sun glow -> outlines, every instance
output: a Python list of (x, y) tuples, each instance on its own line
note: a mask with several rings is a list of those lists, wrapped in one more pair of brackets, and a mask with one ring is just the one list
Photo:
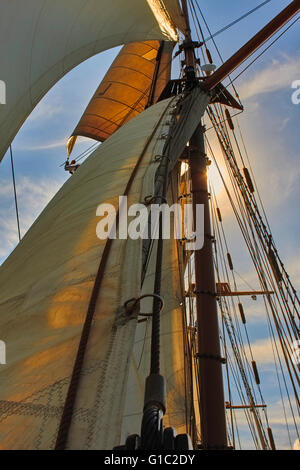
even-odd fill
[[(219, 196), (220, 197), (225, 191), (224, 185), (223, 183), (217, 167), (213, 161), (210, 166), (208, 168), (208, 183), (211, 187), (213, 191), (215, 196)], [(221, 170), (222, 172), (222, 167)]]
[[(212, 188), (216, 196), (219, 196), (225, 192), (224, 186), (220, 175), (217, 167), (214, 162), (211, 162), (211, 165), (208, 166), (208, 183)], [(187, 172), (189, 167), (187, 163), (186, 162), (182, 162), (181, 167), (181, 176), (182, 176)], [(222, 167), (220, 166), (221, 171), (222, 171)]]

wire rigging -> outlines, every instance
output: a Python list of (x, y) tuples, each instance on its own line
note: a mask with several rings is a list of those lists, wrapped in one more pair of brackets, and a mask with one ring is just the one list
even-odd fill
[[(263, 297), (275, 365), (275, 371), (280, 392), (281, 403), (290, 443), (291, 445), (291, 426), (289, 422), (286, 407), (289, 407), (295, 431), (298, 435), (295, 413), (295, 408), (299, 407), (299, 399), (297, 391), (298, 372), (292, 360), (292, 340), (299, 338), (299, 328), (296, 322), (299, 317), (299, 299), (277, 251), (262, 201), (255, 181), (241, 129), (238, 123), (239, 136), (229, 127), (224, 105), (216, 104), (208, 107), (208, 115), (220, 145), (231, 188), (225, 182), (211, 147), (207, 142), (227, 193), (263, 292), (275, 292), (272, 296), (268, 294)], [(256, 448), (273, 448), (274, 444), (259, 378), (251, 365), (255, 363), (252, 345), (246, 322), (240, 327), (240, 319), (237, 314), (235, 300), (231, 298), (220, 297), (219, 304), (222, 321), (222, 330), (220, 334), (223, 350), (229, 365), (226, 369), (227, 379), (227, 393), (231, 397), (230, 380), (234, 380), (240, 401), (245, 407), (244, 413)], [(215, 237), (215, 271), (219, 283), (225, 280), (237, 290), (236, 272), (233, 268), (228, 271), (226, 255), (229, 251), (222, 223), (218, 223), (215, 204), (216, 198), (212, 195), (212, 220)], [(208, 50), (205, 42), (212, 39), (221, 62), (222, 57), (197, 0), (189, 0), (190, 11), (199, 42), (204, 42), (201, 51), (204, 60), (204, 53)], [(237, 438), (237, 444), (241, 447), (240, 437), (238, 433), (236, 415), (231, 409), (227, 424), (230, 438), (235, 447), (235, 434)], [(243, 73), (300, 19), (297, 18), (269, 44), (235, 79), (231, 80), (229, 87)], [(187, 292), (189, 293), (194, 282), (193, 257), (189, 259)], [(188, 295), (187, 306), (190, 323), (194, 317), (195, 302), (192, 296)], [(266, 4), (271, 0), (262, 3), (240, 18), (218, 32), (219, 34)], [(196, 10), (196, 6), (210, 35), (206, 41)], [(250, 187), (250, 176), (242, 175), (239, 164), (246, 171), (249, 166), (254, 188)], [(261, 413), (257, 408), (258, 397), (263, 404)], [(199, 404), (201, 399), (199, 382), (197, 386)], [(287, 405), (283, 395), (282, 382), (286, 393)], [(295, 403), (291, 400), (290, 391), (295, 395)], [(262, 424), (266, 424), (267, 436)], [(237, 98), (239, 93), (234, 88)], [(195, 349), (196, 341), (191, 347)], [(278, 267), (276, 275), (276, 263)]]
[(281, 38), (288, 30), (292, 28), (296, 22), (300, 19), (300, 16), (298, 16), (288, 27), (271, 42), (266, 48), (262, 50), (262, 52), (255, 57), (239, 74), (232, 79), (232, 82), (234, 82), (242, 75), (261, 57)]
[(16, 183), (15, 176), (14, 163), (13, 158), (12, 145), (10, 145), (10, 153), (11, 165), (13, 184), (14, 195), (15, 207), (16, 214), (17, 226), (19, 242), (21, 241), (20, 223), (19, 216), (18, 201), (17, 196)]
[(209, 42), (207, 41), (211, 40), (220, 34), (224, 32), (247, 17), (268, 3), (269, 3), (273, 0), (266, 0), (260, 4), (256, 7), (249, 11), (243, 15), (226, 26), (219, 30), (215, 33), (211, 35), (207, 38), (206, 37), (205, 42)]
[[(211, 107), (209, 111), (211, 119), (215, 127), (220, 142), (223, 146), (223, 153), (226, 165), (230, 175), (231, 183), (233, 186), (235, 196), (238, 202), (242, 218), (238, 224), (244, 223), (241, 227), (248, 246), (251, 250), (252, 256), (255, 261), (256, 265), (259, 269), (258, 273), (264, 284), (267, 280), (263, 271), (267, 269), (267, 275), (272, 276), (267, 264), (262, 265), (261, 262), (265, 263), (265, 254), (260, 251), (256, 252), (259, 247), (255, 239), (255, 234), (258, 229), (258, 238), (261, 234), (259, 231), (260, 221), (254, 220), (254, 231), (253, 231), (251, 219), (255, 216), (256, 209), (251, 208), (251, 202), (253, 202), (253, 197), (249, 199), (246, 191), (244, 191), (244, 185), (238, 169), (236, 160), (229, 140), (227, 140), (229, 136), (228, 130), (224, 128), (227, 123), (220, 124), (220, 120), (223, 119), (222, 113), (218, 114), (218, 118), (214, 117)], [(290, 366), (289, 348), (290, 344), (286, 343), (285, 336), (287, 333), (290, 336), (291, 331), (289, 327), (289, 321), (293, 325), (293, 317), (289, 316), (290, 306), (281, 302), (287, 301), (285, 296), (276, 296), (287, 328), (286, 332), (282, 323), (277, 314), (277, 308), (267, 295), (274, 318), (275, 324), (280, 340), (281, 345), (283, 349), (289, 376), (297, 399), (297, 394), (295, 386), (293, 385), (292, 370), (296, 372), (294, 368)], [(285, 282), (284, 288), (289, 290), (289, 284)], [(293, 408), (289, 399), (292, 415), (294, 420)], [(250, 232), (245, 228), (250, 222)], [(271, 281), (273, 288), (276, 288), (274, 281)], [(259, 239), (263, 249), (263, 240), (259, 238)], [(289, 320), (284, 316), (286, 311)], [(230, 195), (232, 206), (234, 207), (233, 201)], [(283, 289), (280, 284), (277, 289)], [(242, 198), (238, 195), (241, 190)], [(268, 288), (265, 283), (263, 288)], [(211, 154), (213, 152), (210, 146)], [(253, 236), (253, 242), (250, 241)], [(229, 193), (228, 187), (226, 192)], [(224, 179), (223, 182), (226, 188)], [(253, 247), (251, 247), (254, 241)]]

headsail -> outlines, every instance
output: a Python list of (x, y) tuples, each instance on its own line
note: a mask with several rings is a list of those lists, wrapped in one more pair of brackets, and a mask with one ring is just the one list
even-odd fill
[(174, 46), (173, 42), (145, 41), (127, 44), (123, 47), (103, 79), (91, 100), (68, 142), (67, 146), (69, 156), (72, 151), (78, 136), (85, 136), (102, 142), (128, 121), (143, 111), (147, 105), (155, 103), (171, 77), (172, 50)]
[[(1, 444), (4, 448), (49, 448), (53, 447), (81, 331), (95, 277), (105, 245), (96, 235), (96, 227), (99, 220), (96, 216), (97, 204), (106, 203), (118, 204), (118, 195), (122, 195), (139, 157), (144, 153), (142, 162), (129, 195), (131, 203), (142, 200), (141, 186), (145, 172), (157, 147), (157, 133), (162, 132), (160, 119), (168, 107), (169, 102), (162, 102), (123, 128), (95, 152), (56, 195), (0, 270), (2, 290), (1, 317), (1, 329), (6, 331), (6, 341), (8, 345), (18, 344), (18, 348), (13, 347), (3, 374), (1, 391), (2, 411), (0, 428)], [(103, 407), (103, 395), (122, 384), (126, 375), (126, 357), (130, 350), (130, 342), (126, 334), (134, 331), (134, 320), (114, 328), (118, 308), (129, 298), (138, 295), (140, 280), (139, 269), (133, 270), (127, 256), (132, 256), (137, 264), (141, 253), (141, 241), (114, 240), (96, 310), (95, 319), (85, 362), (79, 398), (75, 412), (75, 424), (72, 428), (71, 447), (106, 447), (108, 421), (104, 426), (101, 443), (93, 442), (94, 436), (102, 430), (92, 429), (101, 414), (100, 423), (111, 419)], [(107, 368), (107, 362), (117, 351), (111, 346), (117, 336), (117, 348), (125, 360), (122, 374)], [(116, 396), (115, 407), (121, 406), (119, 397), (123, 395), (121, 390)], [(115, 438), (118, 418), (110, 427)], [(104, 391), (100, 385), (105, 382)], [(113, 402), (109, 399), (110, 406), (114, 406)], [(89, 388), (90, 380), (94, 385)], [(109, 441), (108, 446), (116, 443)], [(90, 418), (85, 420), (86, 413)]]
[(34, 0), (23, 1), (17, 0), (1, 0), (0, 33), (0, 60), (1, 68), (0, 79), (6, 83), (6, 105), (0, 105), (0, 160), (2, 158), (12, 140), (30, 113), (49, 89), (70, 70), (93, 55), (110, 48), (134, 41), (157, 40), (177, 40), (176, 28), (180, 26), (175, 23), (179, 7), (177, 0), (166, 3), (162, 0), (158, 0), (165, 13), (160, 19), (153, 12), (154, 3), (143, 0), (113, 0), (91, 0), (87, 1), (79, 0), (47, 0), (41, 3)]
[[(138, 161), (140, 165), (137, 171), (129, 195), (129, 204), (140, 202), (154, 189), (155, 174), (159, 164), (154, 157), (162, 154), (165, 142), (164, 136), (168, 134), (172, 117), (176, 112), (180, 131), (171, 157), (176, 160), (205, 110), (209, 97), (198, 88), (189, 100), (202, 105), (190, 110), (183, 117), (181, 107), (171, 108), (172, 99), (156, 104), (128, 123), (107, 140), (80, 168), (58, 193), (0, 269), (2, 300), (0, 307), (1, 330), (6, 332), (5, 342), (12, 347), (8, 363), (3, 372), (1, 399), (2, 412), (0, 427), (2, 448), (53, 448), (81, 332), (96, 274), (103, 252), (105, 243), (96, 237), (96, 209), (100, 203), (117, 204)], [(119, 400), (124, 394), (129, 358), (132, 351), (136, 320), (127, 321), (119, 315), (125, 301), (140, 294), (141, 240), (114, 240), (108, 259), (98, 300), (95, 309), (95, 316), (86, 354), (68, 444), (70, 448), (113, 448), (120, 436), (124, 402)], [(137, 269), (132, 270), (132, 258)]]

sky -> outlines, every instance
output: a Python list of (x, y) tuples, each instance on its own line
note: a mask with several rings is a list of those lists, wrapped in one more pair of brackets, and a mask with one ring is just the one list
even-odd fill
[[(246, 110), (238, 118), (245, 140), (252, 166), (276, 244), (294, 285), (298, 288), (300, 279), (299, 216), (300, 195), (299, 174), (299, 119), (300, 105), (292, 104), (292, 83), (300, 78), (300, 21), (234, 82)], [(100, 54), (88, 60), (69, 73), (52, 88), (28, 118), (12, 144), (14, 158), (22, 237), (41, 211), (69, 176), (61, 166), (66, 158), (66, 143), (89, 101), (119, 49), (115, 48)], [(249, 331), (258, 363), (265, 382), (264, 397), (271, 402), (270, 413), (274, 418), (275, 436), (283, 448), (289, 444), (281, 432), (282, 422), (279, 417), (278, 396), (274, 391), (274, 373), (267, 330), (262, 312), (263, 306), (259, 301), (253, 305), (250, 300), (247, 304)], [(228, 58), (254, 34), (290, 2), (285, 0), (273, 0), (246, 19), (215, 38), (223, 59)], [(0, 265), (17, 244), (18, 240), (9, 154), (7, 154), (0, 165)], [(259, 4), (259, 0), (200, 0), (201, 8), (213, 33)], [(232, 219), (224, 192), (220, 191), (219, 199), (222, 211), (226, 216), (225, 225), (232, 256), (238, 273), (254, 287), (258, 286), (237, 228)], [(81, 138), (74, 149), (74, 156), (79, 154), (94, 142)], [(217, 65), (221, 65), (212, 43), (209, 48)], [(217, 188), (218, 183), (216, 174), (211, 170)], [(178, 63), (175, 63), (174, 77), (178, 70)], [(233, 72), (232, 79), (239, 73)]]

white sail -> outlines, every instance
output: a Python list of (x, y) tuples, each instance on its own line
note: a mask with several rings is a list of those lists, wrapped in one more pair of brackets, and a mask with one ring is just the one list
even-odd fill
[[(145, 0), (71, 0), (44, 0), (0, 0), (0, 80), (6, 84), (6, 105), (0, 104), (0, 161), (18, 131), (31, 112), (48, 90), (69, 71), (88, 58), (104, 50), (129, 42), (156, 39), (176, 40), (177, 36), (175, 20), (183, 21), (178, 13), (179, 9), (178, 1), (174, 0), (166, 6), (162, 0), (149, 2)], [(164, 15), (158, 16), (154, 12), (157, 2), (163, 7)]]
[[(153, 194), (155, 174), (159, 163), (154, 157), (162, 154), (174, 113), (178, 113), (179, 134), (176, 140), (177, 146), (172, 151), (172, 159), (178, 159), (185, 144), (192, 134), (204, 111), (209, 98), (197, 89), (186, 102), (189, 111), (186, 116), (181, 107), (173, 108), (178, 98), (160, 102), (132, 120), (105, 141), (63, 186), (0, 269), (1, 298), (0, 309), (0, 327), (2, 338), (7, 343), (7, 365), (1, 368), (0, 425), (0, 447), (7, 449), (53, 449), (83, 325), (96, 275), (105, 245), (96, 235), (97, 218), (96, 209), (100, 203), (110, 203), (116, 206), (139, 159), (141, 160), (129, 193), (128, 204), (143, 202), (145, 196)], [(89, 340), (68, 442), (69, 448), (108, 449), (119, 443), (124, 405), (126, 380), (134, 339), (136, 320), (125, 321), (120, 314), (125, 301), (140, 294), (142, 240), (113, 240), (95, 310), (95, 316)]]
[[(83, 164), (56, 195), (14, 251), (0, 269), (1, 297), (0, 311), (1, 333), (7, 347), (7, 365), (1, 368), (1, 393), (0, 446), (7, 449), (48, 449), (53, 447), (79, 340), (95, 277), (105, 245), (96, 235), (96, 227), (100, 219), (96, 215), (96, 209), (100, 203), (118, 204), (118, 195), (122, 195), (139, 157), (144, 152), (143, 160), (135, 179), (129, 197), (130, 203), (143, 201), (143, 177), (153, 155), (161, 151), (164, 142), (157, 139), (164, 128), (164, 123), (157, 124), (168, 106), (169, 101), (160, 103), (132, 121), (109, 139)], [(118, 310), (125, 301), (139, 293), (140, 280), (139, 261), (141, 254), (141, 241), (114, 240), (97, 306), (81, 382), (69, 444), (73, 448), (108, 448), (115, 444), (118, 426), (118, 407), (123, 408), (120, 399), (125, 376), (127, 357), (130, 353), (130, 336), (134, 334), (135, 320), (114, 328)], [(111, 417), (111, 409), (115, 409), (115, 423)], [(111, 397), (112, 389), (116, 391), (115, 401)], [(94, 424), (99, 426), (99, 421), (103, 427), (94, 429)], [(132, 258), (137, 268), (132, 270)], [(153, 164), (153, 172), (157, 164)]]

